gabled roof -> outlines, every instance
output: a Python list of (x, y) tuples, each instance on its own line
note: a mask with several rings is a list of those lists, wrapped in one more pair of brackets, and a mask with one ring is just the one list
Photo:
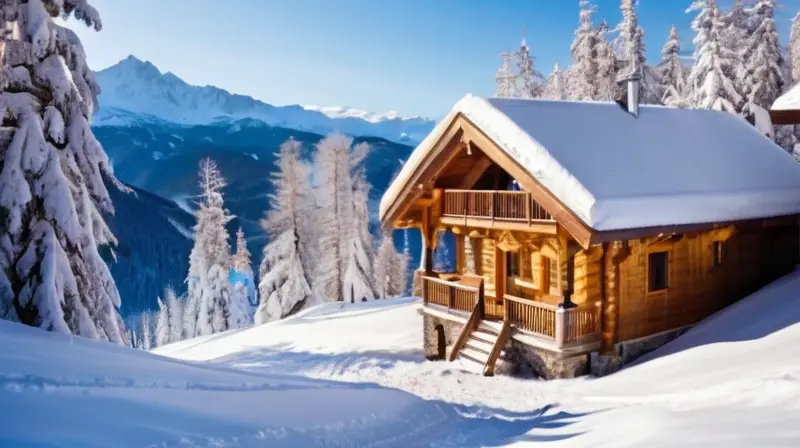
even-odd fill
[(457, 103), (447, 116), (415, 150), (381, 200), (380, 213), (382, 219), (433, 146), (457, 116), (464, 116), (590, 228), (599, 231), (725, 222), (796, 214), (800, 213), (800, 165), (788, 154), (740, 117), (717, 111), (679, 109), (642, 105), (638, 117), (634, 117), (614, 103), (499, 99), (489, 99), (468, 95)]

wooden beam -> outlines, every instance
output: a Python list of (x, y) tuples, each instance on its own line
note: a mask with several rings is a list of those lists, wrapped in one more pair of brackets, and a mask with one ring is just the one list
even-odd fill
[(465, 235), (461, 234), (455, 234), (456, 248), (456, 264), (455, 268), (456, 272), (460, 274), (465, 271), (466, 262), (465, 239)]
[(495, 282), (495, 297), (501, 301), (505, 294), (507, 278), (506, 259), (506, 253), (504, 252), (495, 244), (494, 251), (494, 256), (495, 274), (494, 278)]
[(493, 163), (491, 159), (485, 156), (481, 156), (481, 157), (469, 172), (465, 175), (460, 183), (455, 189), (471, 189), (484, 173)]
[(770, 110), (769, 112), (771, 120), (773, 125), (787, 125), (800, 124), (800, 109), (793, 109), (789, 110)]

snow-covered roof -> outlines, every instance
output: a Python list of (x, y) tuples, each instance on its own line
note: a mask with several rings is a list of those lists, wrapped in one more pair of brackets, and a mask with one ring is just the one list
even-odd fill
[(791, 110), (800, 109), (800, 82), (794, 86), (787, 92), (778, 98), (773, 104), (771, 108), (773, 110)]
[(450, 123), (459, 113), (466, 117), (591, 228), (601, 231), (673, 225), (713, 223), (796, 214), (800, 213), (800, 165), (788, 154), (741, 118), (724, 112), (681, 109), (642, 105), (638, 117), (632, 116), (615, 103), (526, 100), (485, 98), (467, 95), (457, 103), (447, 116), (415, 150), (382, 199), (379, 210), (382, 219), (416, 169)]

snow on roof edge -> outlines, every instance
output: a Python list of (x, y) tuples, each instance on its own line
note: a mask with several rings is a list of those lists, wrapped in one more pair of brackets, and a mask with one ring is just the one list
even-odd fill
[(800, 109), (800, 82), (792, 87), (785, 93), (775, 100), (771, 107), (771, 110), (787, 110)]
[(587, 224), (591, 225), (591, 211), (596, 201), (590, 192), (570, 173), (539, 143), (487, 99), (471, 94), (467, 94), (457, 102), (448, 114), (420, 144), (416, 147), (396, 178), (392, 182), (382, 197), (379, 209), (379, 220), (383, 220), (391, 204), (395, 202), (403, 187), (431, 149), (459, 113), (467, 118), (509, 156), (520, 164), (526, 172), (538, 181)]

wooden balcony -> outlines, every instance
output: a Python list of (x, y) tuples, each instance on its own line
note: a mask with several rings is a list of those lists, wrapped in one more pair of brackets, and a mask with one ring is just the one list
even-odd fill
[[(600, 304), (588, 304), (568, 309), (541, 302), (505, 295), (500, 304), (492, 305), (485, 299), (481, 277), (469, 276), (459, 276), (452, 274), (440, 274), (439, 277), (422, 276), (422, 295), (424, 306), (436, 306), (446, 310), (470, 314), (470, 321), (477, 319), (501, 320), (515, 330), (516, 334), (532, 336), (540, 346), (561, 351), (600, 341)], [(491, 307), (498, 306), (497, 310)]]
[(512, 228), (529, 229), (539, 226), (552, 226), (555, 222), (553, 216), (534, 200), (529, 192), (519, 191), (467, 190), (459, 190), (445, 189), (442, 196), (442, 222), (451, 225), (461, 225), (479, 227), (496, 227), (500, 226)]

